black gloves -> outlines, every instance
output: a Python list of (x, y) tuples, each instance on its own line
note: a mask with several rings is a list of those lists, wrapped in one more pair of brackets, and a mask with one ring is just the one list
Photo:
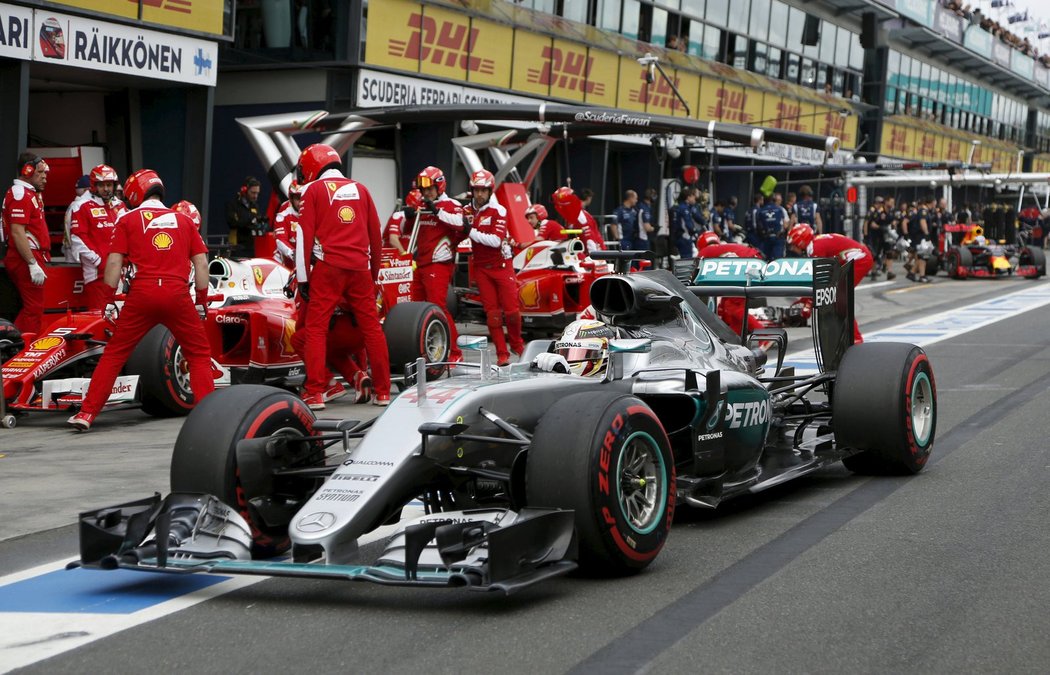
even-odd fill
[(469, 236), (470, 232), (473, 227), (473, 216), (469, 214), (463, 214), (463, 232), (464, 236)]
[(302, 300), (309, 303), (309, 282), (300, 282), (298, 285), (297, 290)]
[(436, 213), (437, 209), (432, 199), (424, 199), (423, 204), (426, 210), (432, 213)]
[(406, 222), (414, 222), (416, 215), (416, 209), (409, 207), (405, 207), (403, 210)]

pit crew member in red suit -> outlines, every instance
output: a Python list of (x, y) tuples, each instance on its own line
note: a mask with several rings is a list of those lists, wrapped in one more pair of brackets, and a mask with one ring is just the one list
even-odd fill
[[(762, 253), (758, 249), (745, 244), (723, 243), (715, 232), (710, 231), (702, 234), (697, 241), (698, 258), (714, 258), (727, 257), (763, 259)], [(746, 303), (744, 298), (732, 297), (723, 297), (719, 302), (717, 314), (735, 333), (740, 334), (745, 314), (748, 321), (748, 333), (762, 327), (753, 317), (746, 314)]]
[[(349, 310), (341, 305), (331, 319), (326, 346), (326, 359), (327, 367), (339, 373), (347, 383), (353, 384), (355, 391), (355, 404), (368, 403), (372, 397), (372, 380), (363, 366), (365, 345), (363, 336)], [(297, 310), (296, 331), (292, 338), (293, 349), (305, 362), (306, 333), (305, 329), (308, 304), (299, 294), (297, 300)], [(329, 372), (329, 386), (324, 396), (325, 402), (338, 398), (347, 392), (341, 383), (331, 381), (331, 372)]]
[[(298, 180), (304, 186), (300, 214), (300, 229), (295, 259), (300, 293), (310, 300), (305, 324), (306, 378), (304, 402), (312, 409), (324, 409), (324, 396), (329, 380), (326, 366), (327, 338), (330, 322), (337, 305), (344, 302), (353, 314), (362, 333), (375, 389), (374, 404), (384, 406), (390, 403), (390, 370), (387, 344), (378, 316), (375, 287), (381, 264), (381, 226), (372, 197), (365, 186), (341, 174), (341, 158), (331, 146), (315, 143), (302, 152), (297, 166)], [(312, 247), (313, 267), (309, 266), (311, 255), (308, 245)]]
[(7, 246), (4, 264), (7, 274), (18, 291), (22, 302), (22, 308), (13, 323), (22, 334), (40, 332), (44, 309), (44, 284), (47, 277), (44, 267), (50, 259), (50, 241), (48, 229), (44, 219), (43, 202), (40, 194), (46, 186), (49, 167), (43, 159), (27, 151), (18, 157), (18, 175), (4, 197), (2, 211), (2, 234)]
[[(116, 319), (115, 329), (94, 372), (80, 412), (68, 419), (68, 423), (80, 431), (88, 431), (110, 395), (114, 381), (140, 339), (156, 325), (163, 325), (170, 329), (189, 365), (190, 386), (197, 403), (214, 390), (209, 346), (202, 320), (205, 315), (208, 291), (207, 249), (194, 223), (185, 215), (167, 208), (163, 205), (164, 185), (153, 170), (143, 169), (131, 174), (124, 186), (125, 198), (132, 209), (118, 219), (114, 228), (107, 258), (104, 279), (110, 294), (105, 311), (107, 318)], [(122, 269), (126, 263), (135, 264), (135, 277), (119, 316), (112, 300)], [(187, 272), (191, 264), (194, 272), (194, 297), (189, 296), (187, 286)]]
[(588, 254), (596, 250), (605, 250), (606, 246), (596, 221), (584, 207), (583, 203), (570, 187), (561, 187), (552, 194), (552, 201), (555, 208), (565, 221), (567, 228), (581, 228), (583, 232), (581, 238), (585, 244)]
[[(524, 350), (524, 342), (521, 335), (521, 317), (518, 300), (518, 286), (511, 261), (512, 252), (508, 242), (507, 211), (494, 197), (495, 180), (492, 173), (484, 169), (474, 172), (469, 181), (473, 196), (471, 203), (466, 208), (466, 218), (473, 218), (473, 223), (468, 235), (472, 242), (472, 265), (491, 338), (496, 349), (497, 365), (507, 365), (511, 358), (506, 344), (508, 337), (511, 350), (519, 356)], [(504, 334), (504, 319), (507, 328), (507, 339)]]
[(189, 218), (199, 232), (202, 225), (202, 217), (199, 211), (195, 205), (187, 200), (182, 200), (171, 206), (172, 210), (181, 213)]
[(444, 310), (449, 325), (451, 341), (449, 355), (450, 362), (463, 361), (462, 353), (457, 344), (457, 333), (453, 317), (447, 308), (447, 294), (453, 276), (455, 251), (458, 244), (467, 234), (464, 230), (467, 226), (460, 203), (445, 194), (446, 181), (442, 171), (436, 167), (428, 166), (416, 178), (416, 188), (420, 190), (424, 201), (418, 220), (419, 231), (414, 254), (416, 265), (411, 286), (411, 300), (416, 301), (426, 301), (434, 303)]
[[(845, 236), (837, 234), (825, 234), (814, 236), (813, 228), (803, 222), (792, 226), (787, 235), (787, 243), (794, 252), (811, 257), (822, 257), (837, 258), (841, 264), (853, 260), (853, 286), (856, 287), (872, 269), (874, 261), (871, 251), (864, 244)], [(855, 318), (854, 321), (854, 343), (863, 343), (863, 338)]]
[(70, 237), (71, 259), (80, 261), (84, 283), (84, 299), (89, 310), (103, 310), (110, 296), (107, 286), (102, 278), (110, 239), (118, 213), (111, 203), (118, 177), (116, 171), (110, 166), (102, 164), (93, 168), (89, 173), (90, 189), (89, 196), (83, 200), (70, 217)]
[(548, 219), (548, 210), (541, 204), (533, 204), (526, 210), (525, 214), (528, 221), (532, 226), (536, 232), (537, 239), (548, 241), (561, 241), (566, 239), (567, 235), (563, 233), (563, 228), (559, 223)]
[(423, 205), (423, 197), (418, 189), (413, 189), (406, 195), (404, 207), (393, 212), (387, 222), (385, 229), (384, 242), (398, 251), (399, 255), (406, 255), (417, 214)]
[(291, 269), (294, 265), (296, 244), (299, 227), (299, 211), (301, 204), (301, 188), (298, 182), (293, 180), (289, 188), (289, 199), (280, 206), (274, 219), (274, 233), (276, 241), (276, 245), (273, 257), (280, 264)]

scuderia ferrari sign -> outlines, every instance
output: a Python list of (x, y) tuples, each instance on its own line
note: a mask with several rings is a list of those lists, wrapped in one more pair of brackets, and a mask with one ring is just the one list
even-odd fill
[(5, 27), (0, 33), (0, 55), (37, 61), (207, 86), (215, 86), (217, 66), (217, 43), (209, 41), (58, 13), (45, 9), (28, 9), (0, 3), (0, 22)]

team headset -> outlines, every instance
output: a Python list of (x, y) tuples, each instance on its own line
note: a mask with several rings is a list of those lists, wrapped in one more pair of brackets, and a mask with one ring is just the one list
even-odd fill
[(34, 156), (33, 158), (26, 162), (21, 166), (20, 173), (21, 177), (26, 178), (32, 176), (39, 164), (43, 163), (46, 169), (47, 165), (44, 159), (38, 156)]
[(257, 185), (261, 185), (258, 180), (254, 179), (246, 179), (240, 188), (239, 193), (240, 197), (246, 198), (249, 188)]

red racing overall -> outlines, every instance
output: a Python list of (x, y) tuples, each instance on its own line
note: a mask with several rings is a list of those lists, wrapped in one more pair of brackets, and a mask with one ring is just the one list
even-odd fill
[(8, 249), (3, 262), (8, 276), (19, 292), (23, 307), (12, 323), (23, 333), (40, 333), (44, 310), (44, 286), (32, 284), (29, 267), (18, 251), (11, 237), (11, 224), (24, 225), (32, 254), (42, 269), (50, 259), (50, 236), (44, 217), (42, 199), (32, 185), (20, 179), (15, 179), (13, 185), (8, 189), (3, 201), (2, 222), (4, 238), (8, 243)]
[[(330, 169), (304, 187), (300, 211), (300, 233), (297, 241), (296, 266), (299, 283), (310, 282), (310, 297), (305, 329), (306, 395), (323, 395), (328, 385), (328, 371), (326, 367), (327, 339), (330, 321), (338, 304), (345, 304), (354, 315), (363, 338), (377, 399), (389, 397), (391, 384), (388, 348), (378, 315), (375, 286), (381, 263), (380, 221), (370, 194), (363, 185), (343, 176), (339, 169)], [(311, 270), (307, 267), (310, 255), (309, 244), (316, 262)]]
[(103, 273), (115, 222), (119, 214), (100, 197), (92, 195), (81, 203), (77, 210), (72, 214), (70, 224), (70, 244), (73, 257), (81, 264), (84, 283), (84, 299), (89, 310), (103, 310), (108, 302), (111, 290), (103, 281)]
[[(841, 264), (853, 260), (853, 284), (855, 288), (870, 272), (874, 262), (873, 256), (867, 246), (851, 238), (837, 234), (824, 234), (815, 236), (806, 253), (811, 257), (822, 257), (837, 258)], [(855, 343), (863, 343), (863, 338), (855, 318), (853, 329)]]
[[(521, 334), (521, 317), (518, 299), (518, 285), (511, 262), (509, 246), (504, 247), (507, 236), (507, 211), (493, 196), (473, 216), (473, 228), (469, 234), (472, 244), (472, 264), (474, 278), (477, 284), (489, 331), (496, 350), (497, 363), (509, 363), (509, 354), (503, 328), (505, 319), (511, 350), (520, 355), (524, 350), (524, 344)], [(467, 207), (468, 214), (475, 209), (472, 205)]]
[(445, 312), (450, 331), (450, 361), (462, 360), (462, 353), (457, 344), (457, 333), (454, 320), (447, 307), (447, 293), (453, 277), (455, 248), (462, 239), (462, 207), (459, 202), (442, 193), (434, 202), (436, 213), (425, 211), (419, 213), (418, 222), (417, 249), (415, 253), (416, 266), (411, 285), (411, 301), (427, 301), (435, 304)]
[(124, 305), (119, 314), (113, 336), (108, 343), (94, 372), (81, 412), (96, 416), (110, 396), (115, 379), (141, 338), (156, 325), (163, 325), (170, 329), (189, 366), (190, 385), (197, 403), (214, 390), (209, 345), (203, 325), (189, 292), (188, 275), (191, 257), (208, 252), (194, 223), (186, 216), (166, 208), (159, 200), (150, 199), (117, 219), (108, 252), (123, 254), (136, 268), (136, 274)]

